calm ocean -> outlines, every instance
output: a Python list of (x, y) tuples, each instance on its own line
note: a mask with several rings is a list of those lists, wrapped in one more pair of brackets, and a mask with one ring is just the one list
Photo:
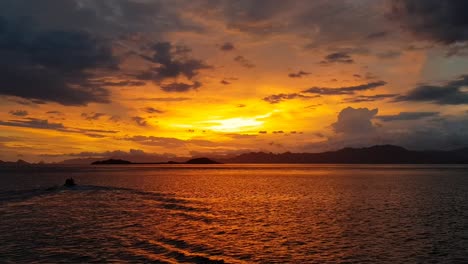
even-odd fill
[[(22, 263), (41, 262), (77, 262), (228, 263), (468, 263), (468, 166), (452, 165), (227, 165), (167, 165), (83, 166), (0, 168), (0, 262)], [(73, 177), (79, 185), (73, 188), (60, 187), (68, 177)]]

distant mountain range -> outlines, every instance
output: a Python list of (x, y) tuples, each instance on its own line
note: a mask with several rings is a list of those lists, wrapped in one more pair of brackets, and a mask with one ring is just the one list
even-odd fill
[(149, 163), (147, 162), (143, 163), (139, 163), (131, 162), (126, 160), (118, 159), (111, 159), (99, 161), (92, 162), (91, 165), (102, 165), (119, 164), (123, 165), (128, 164), (220, 164), (219, 162), (212, 160), (208, 158), (195, 158), (189, 160), (185, 162), (174, 162), (176, 161), (160, 162)]
[(15, 165), (20, 166), (25, 165), (29, 165), (31, 164), (21, 159), (20, 159), (15, 162), (8, 161), (4, 161), (0, 160), (0, 165)]
[[(468, 164), (468, 147), (450, 151), (416, 151), (408, 150), (402, 147), (391, 145), (377, 145), (372, 147), (362, 148), (344, 148), (339, 150), (319, 153), (295, 153), (287, 152), (278, 154), (261, 152), (255, 152), (240, 154), (239, 156), (217, 160), (222, 163), (306, 163), (350, 164)], [(151, 163), (152, 164), (216, 164), (217, 162), (207, 158), (199, 158), (197, 159), (192, 159), (186, 162), (175, 162), (171, 161), (167, 162)], [(132, 162), (121, 160), (107, 160), (92, 163), (95, 164), (128, 164)]]
[[(184, 162), (177, 158), (177, 161), (159, 162), (133, 162), (120, 159), (110, 159), (106, 160), (91, 158), (78, 159), (65, 161), (57, 164), (140, 164), (206, 164), (229, 163), (306, 163), (353, 164), (468, 164), (468, 147), (447, 151), (436, 150), (418, 151), (408, 150), (402, 147), (391, 145), (377, 145), (364, 148), (344, 148), (336, 151), (332, 151), (317, 153), (293, 153), (289, 152), (274, 154), (276, 153), (254, 152), (246, 153), (228, 158), (218, 158), (215, 160), (207, 158), (195, 158)], [(0, 166), (15, 166), (34, 165), (23, 160), (19, 160), (15, 162), (10, 162), (0, 161)]]
[(339, 150), (319, 153), (292, 153), (288, 152), (279, 154), (260, 152), (254, 152), (242, 154), (232, 158), (219, 160), (224, 163), (327, 163), (350, 164), (468, 164), (468, 147), (450, 151), (416, 151), (408, 150), (402, 147), (391, 145), (377, 145), (372, 147), (362, 148), (344, 148)]

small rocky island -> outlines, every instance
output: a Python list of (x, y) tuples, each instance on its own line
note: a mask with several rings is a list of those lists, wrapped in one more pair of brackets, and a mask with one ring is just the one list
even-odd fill
[(136, 163), (125, 160), (119, 159), (110, 159), (99, 161), (92, 162), (91, 165), (113, 165), (111, 164), (117, 165), (122, 164), (120, 165), (131, 164), (222, 164), (219, 162), (215, 161), (208, 158), (195, 158), (189, 160), (185, 162), (176, 162), (172, 161), (164, 162), (144, 163)]

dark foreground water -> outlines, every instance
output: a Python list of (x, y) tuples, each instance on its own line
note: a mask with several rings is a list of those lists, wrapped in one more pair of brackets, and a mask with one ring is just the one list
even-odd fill
[[(0, 262), (22, 263), (39, 262), (74, 262), (237, 263), (444, 263), (468, 263), (468, 167), (461, 166), (387, 165), (249, 165), (176, 166), (162, 165), (158, 166), (131, 166), (0, 168)], [(68, 189), (59, 187), (67, 177), (74, 177), (80, 186)]]

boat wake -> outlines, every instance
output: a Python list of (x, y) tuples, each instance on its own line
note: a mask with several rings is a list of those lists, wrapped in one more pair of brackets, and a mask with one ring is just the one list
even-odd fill
[[(0, 240), (18, 242), (0, 248), (0, 254), (4, 260), (12, 262), (25, 262), (45, 260), (49, 262), (71, 262), (114, 261), (170, 263), (184, 262), (189, 263), (238, 263), (243, 261), (235, 258), (226, 256), (215, 245), (205, 244), (191, 235), (200, 225), (209, 225), (217, 221), (209, 209), (203, 202), (177, 197), (173, 194), (103, 186), (77, 185), (72, 187), (54, 186), (50, 188), (0, 192), (0, 212), (3, 216), (0, 222)], [(14, 230), (6, 230), (6, 227), (16, 226)]]

